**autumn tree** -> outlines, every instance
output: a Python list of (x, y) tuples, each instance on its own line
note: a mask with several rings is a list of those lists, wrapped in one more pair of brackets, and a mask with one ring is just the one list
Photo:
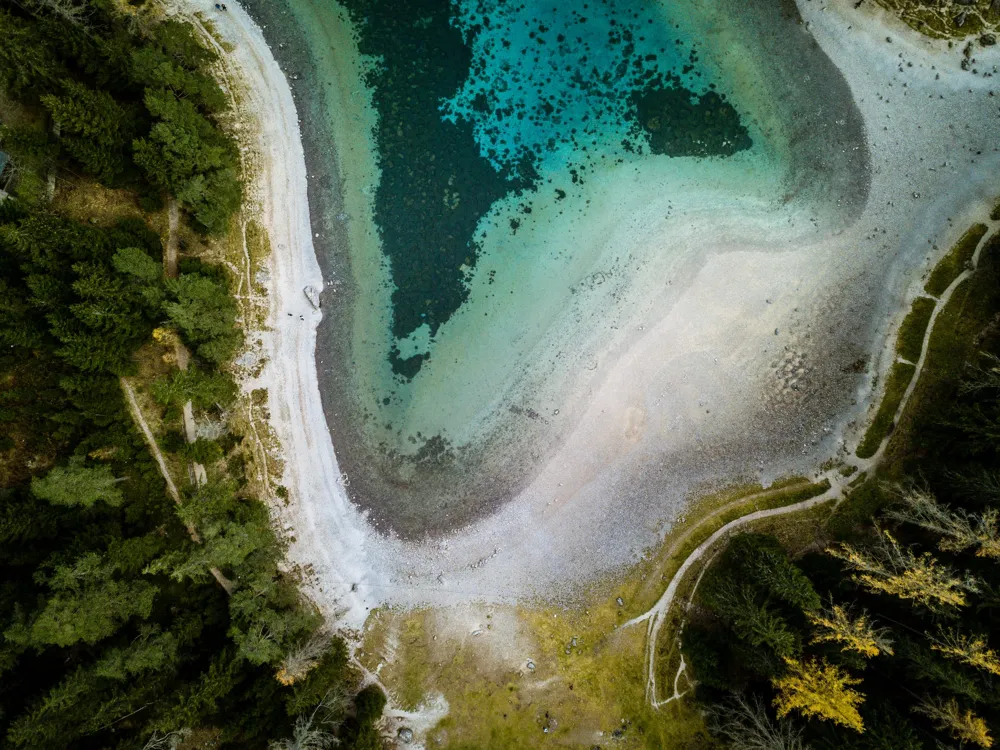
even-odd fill
[(909, 600), (931, 609), (966, 606), (967, 594), (979, 591), (979, 581), (969, 574), (961, 575), (941, 563), (929, 553), (915, 554), (910, 547), (901, 546), (889, 531), (878, 529), (874, 545), (866, 549), (859, 549), (845, 542), (827, 550), (829, 554), (843, 561), (848, 569), (855, 571), (854, 580), (874, 592), (890, 594), (904, 600)]
[(986, 638), (980, 635), (972, 636), (963, 634), (955, 630), (940, 632), (937, 637), (931, 637), (931, 649), (940, 652), (949, 658), (1000, 677), (1000, 654), (988, 646)]
[(835, 643), (840, 645), (842, 651), (854, 651), (866, 657), (874, 657), (880, 653), (893, 655), (892, 642), (887, 635), (887, 629), (875, 626), (865, 611), (853, 618), (845, 606), (833, 604), (830, 608), (807, 613), (807, 617), (816, 629), (811, 642), (815, 644), (822, 643)]
[(943, 551), (960, 552), (972, 548), (978, 557), (1000, 558), (1000, 512), (995, 508), (987, 508), (981, 513), (973, 513), (961, 508), (952, 508), (938, 502), (934, 496), (926, 491), (914, 488), (906, 491), (899, 490), (902, 505), (889, 511), (887, 515), (895, 520), (913, 524), (939, 535), (938, 547)]
[(972, 743), (984, 748), (991, 748), (994, 742), (984, 719), (978, 716), (970, 709), (962, 710), (954, 698), (946, 700), (935, 698), (925, 697), (918, 706), (914, 707), (913, 711), (924, 715), (931, 719), (939, 730), (948, 732), (953, 737), (964, 742)]
[(857, 708), (864, 702), (864, 695), (852, 688), (862, 681), (821, 659), (812, 658), (803, 660), (785, 658), (786, 673), (773, 679), (772, 683), (778, 693), (774, 702), (781, 719), (794, 710), (807, 717), (813, 716), (853, 729), (859, 733), (864, 731), (863, 721)]

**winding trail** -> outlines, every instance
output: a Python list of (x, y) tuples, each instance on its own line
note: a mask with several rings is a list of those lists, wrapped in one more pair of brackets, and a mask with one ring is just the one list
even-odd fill
[[(674, 695), (662, 700), (657, 698), (656, 670), (656, 654), (660, 633), (680, 587), (687, 575), (718, 542), (740, 528), (761, 520), (805, 511), (831, 501), (839, 502), (843, 497), (843, 491), (855, 478), (875, 467), (883, 456), (892, 436), (891, 428), (882, 439), (878, 449), (870, 459), (860, 459), (852, 453), (845, 465), (856, 470), (846, 477), (842, 473), (843, 466), (827, 470), (816, 477), (815, 483), (829, 482), (830, 488), (820, 495), (783, 507), (756, 511), (730, 521), (713, 533), (691, 552), (674, 574), (663, 594), (649, 610), (623, 624), (623, 628), (647, 622), (647, 639), (645, 651), (646, 678), (646, 699), (655, 709), (683, 695), (678, 692), (678, 681), (686, 667), (682, 655), (680, 666), (674, 680)], [(930, 342), (938, 316), (947, 305), (955, 291), (977, 271), (983, 249), (997, 233), (1000, 221), (987, 221), (988, 230), (980, 240), (969, 264), (952, 282), (941, 296), (935, 299), (935, 306), (924, 334), (920, 356), (915, 364), (915, 371), (895, 413), (891, 424), (896, 425), (906, 409), (926, 364)], [(742, 504), (769, 493), (764, 492), (745, 497), (724, 506), (705, 518), (687, 534), (675, 542), (675, 546), (680, 545), (702, 524), (725, 513), (735, 503)], [(703, 567), (697, 580), (684, 604), (689, 607), (701, 578), (711, 563), (710, 558)], [(903, 361), (899, 356), (893, 361)]]

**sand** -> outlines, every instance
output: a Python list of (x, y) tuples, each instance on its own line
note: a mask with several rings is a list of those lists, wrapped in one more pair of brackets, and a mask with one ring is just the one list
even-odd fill
[[(268, 388), (271, 422), (280, 441), (290, 502), (281, 514), (295, 534), (290, 557), (311, 569), (310, 593), (329, 615), (348, 627), (361, 626), (370, 608), (386, 603), (406, 605), (555, 598), (634, 561), (663, 537), (689, 497), (707, 486), (740, 479), (769, 480), (792, 473), (810, 473), (825, 459), (853, 446), (872, 397), (872, 383), (892, 362), (885, 345), (926, 270), (973, 221), (985, 215), (997, 192), (997, 103), (994, 80), (959, 70), (960, 51), (929, 41), (863, 5), (802, 0), (799, 8), (815, 38), (847, 80), (862, 119), (871, 163), (867, 200), (847, 226), (817, 220), (792, 200), (786, 210), (709, 203), (711, 196), (692, 195), (682, 223), (655, 241), (707, 244), (694, 267), (676, 275), (669, 304), (658, 304), (660, 286), (636, 284), (630, 291), (636, 301), (620, 324), (629, 331), (599, 355), (598, 373), (565, 397), (572, 422), (525, 487), (497, 513), (430, 543), (405, 542), (377, 535), (348, 499), (322, 408), (315, 361), (316, 329), (321, 313), (312, 309), (302, 288), (324, 284), (315, 253), (304, 156), (294, 102), (287, 82), (255, 23), (235, 4), (213, 19), (218, 34), (235, 48), (228, 62), (241, 74), (250, 100), (245, 107), (261, 156), (251, 192), (271, 236), (269, 329), (261, 333), (268, 362), (261, 376), (246, 386)], [(851, 380), (839, 375), (858, 357), (870, 360), (866, 376)], [(621, 243), (645, 241), (641, 224), (617, 228)], [(980, 72), (1000, 63), (1000, 51), (976, 50)]]

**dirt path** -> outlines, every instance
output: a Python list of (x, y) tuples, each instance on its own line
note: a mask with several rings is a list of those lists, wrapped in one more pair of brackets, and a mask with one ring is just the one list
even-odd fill
[(165, 259), (165, 271), (168, 278), (177, 278), (178, 272), (178, 239), (179, 217), (179, 201), (172, 197), (168, 199), (168, 235), (165, 250), (164, 261)]
[[(646, 698), (655, 709), (683, 695), (678, 690), (678, 681), (685, 668), (683, 658), (674, 682), (674, 695), (662, 700), (657, 699), (656, 668), (656, 650), (661, 629), (685, 577), (719, 541), (738, 529), (763, 519), (792, 514), (832, 501), (840, 501), (851, 478), (875, 467), (882, 457), (891, 439), (891, 432), (884, 436), (876, 453), (870, 459), (860, 459), (852, 454), (846, 464), (855, 469), (850, 479), (841, 473), (841, 467), (829, 470), (817, 477), (816, 482), (828, 481), (831, 487), (821, 495), (783, 507), (753, 512), (727, 523), (702, 542), (684, 561), (672, 577), (662, 596), (649, 610), (625, 623), (622, 627), (629, 627), (643, 622), (647, 622), (647, 639), (645, 657), (647, 677)], [(937, 318), (958, 288), (977, 270), (983, 248), (997, 232), (1000, 222), (988, 222), (989, 230), (978, 244), (969, 267), (963, 270), (936, 301), (923, 339), (921, 354), (915, 366), (915, 371), (893, 418), (893, 424), (897, 424), (905, 410), (917, 385), (927, 361), (929, 345)], [(732, 502), (703, 519), (701, 524), (723, 514), (732, 506)], [(689, 606), (697, 586), (697, 581), (686, 601), (681, 604)], [(736, 502), (744, 503), (759, 495), (753, 495)], [(702, 569), (698, 583), (710, 563), (710, 559)], [(676, 544), (682, 543), (689, 535), (685, 535)]]

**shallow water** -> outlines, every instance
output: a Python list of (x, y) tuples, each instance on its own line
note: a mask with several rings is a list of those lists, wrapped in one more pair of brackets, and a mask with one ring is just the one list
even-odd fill
[[(794, 5), (778, 0), (747, 10), (742, 3), (704, 0), (509, 3), (496, 0), (342, 0), (288, 0), (311, 59), (311, 141), (332, 140), (331, 154), (313, 161), (338, 174), (342, 184), (329, 188), (323, 212), (332, 238), (324, 264), (335, 282), (317, 353), (330, 425), (355, 498), (385, 525), (406, 536), (454, 527), (492, 508), (522, 485), (572, 425), (612, 354), (625, 346), (624, 331), (640, 313), (655, 320), (669, 309), (673, 293), (702, 263), (705, 247), (688, 227), (704, 227), (704, 211), (760, 213), (798, 200), (832, 228), (844, 223), (865, 193), (835, 156), (861, 140), (843, 81), (798, 23)], [(795, 81), (804, 66), (817, 74), (816, 82)]]

